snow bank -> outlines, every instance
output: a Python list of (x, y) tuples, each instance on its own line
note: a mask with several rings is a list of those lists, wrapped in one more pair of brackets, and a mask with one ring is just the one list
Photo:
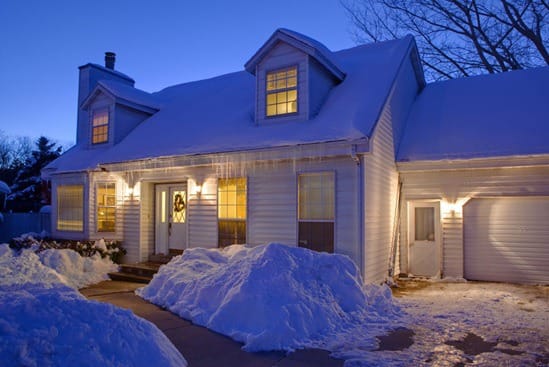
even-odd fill
[(102, 258), (97, 254), (91, 257), (82, 257), (75, 251), (68, 249), (48, 249), (37, 254), (30, 250), (14, 251), (6, 244), (0, 244), (0, 285), (31, 283), (39, 282), (49, 287), (53, 284), (62, 283), (76, 289), (108, 279), (108, 272), (116, 271), (119, 267), (108, 259)]
[(3, 366), (172, 366), (186, 366), (186, 362), (164, 334), (152, 324), (133, 315), (130, 311), (121, 309), (109, 304), (88, 301), (73, 289), (59, 283), (48, 289), (36, 282), (8, 286), (0, 285), (0, 358)]
[(64, 283), (74, 288), (82, 288), (88, 285), (96, 283), (108, 279), (108, 273), (117, 271), (119, 267), (107, 258), (102, 258), (98, 253), (91, 257), (83, 257), (73, 250), (67, 249), (50, 249), (40, 252), (38, 255), (43, 265), (53, 269), (63, 277)]
[[(375, 286), (363, 287), (357, 267), (347, 256), (314, 252), (306, 249), (275, 244), (270, 244), (249, 248), (239, 245), (231, 246), (224, 250), (195, 248), (186, 250), (183, 254), (161, 268), (149, 285), (136, 291), (140, 296), (194, 322), (231, 337), (245, 344), (244, 349), (250, 351), (275, 350), (291, 350), (307, 347), (319, 347), (337, 349), (342, 340), (348, 340), (348, 334), (370, 321), (386, 329), (390, 323), (388, 319), (398, 311), (392, 302), (390, 288)], [(379, 327), (373, 327), (374, 333), (370, 338), (380, 331)]]
[(129, 311), (107, 304), (87, 300), (74, 289), (80, 286), (101, 280), (105, 270), (112, 268), (113, 264), (101, 258), (83, 258), (72, 250), (45, 250), (38, 255), (31, 250), (14, 251), (6, 244), (0, 244), (0, 359), (2, 366), (152, 366), (186, 366), (186, 362), (164, 334), (152, 324), (135, 316)]

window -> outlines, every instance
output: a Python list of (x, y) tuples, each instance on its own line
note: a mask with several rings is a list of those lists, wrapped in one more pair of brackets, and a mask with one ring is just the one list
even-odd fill
[(103, 143), (108, 141), (109, 112), (108, 108), (93, 111), (92, 126), (92, 143), (94, 144)]
[(298, 242), (299, 246), (318, 251), (330, 252), (334, 252), (334, 228), (335, 206), (335, 174), (332, 172), (315, 173), (299, 174), (298, 179)]
[(415, 230), (414, 241), (435, 241), (435, 207), (416, 207), (414, 215), (415, 215)]
[(279, 70), (267, 73), (266, 78), (266, 117), (288, 114), (297, 113), (297, 66), (285, 69)]
[(57, 230), (64, 231), (83, 231), (83, 185), (63, 185), (57, 187)]
[(334, 174), (330, 172), (321, 173), (303, 174), (299, 175), (299, 220), (334, 220)]
[(246, 242), (246, 197), (247, 191), (246, 182), (246, 178), (228, 178), (228, 179), (218, 179), (218, 235), (219, 233), (218, 243), (219, 247), (224, 247), (233, 244), (241, 244)]
[(96, 193), (97, 207), (97, 232), (115, 232), (116, 216), (116, 187), (115, 183), (101, 183), (97, 185)]

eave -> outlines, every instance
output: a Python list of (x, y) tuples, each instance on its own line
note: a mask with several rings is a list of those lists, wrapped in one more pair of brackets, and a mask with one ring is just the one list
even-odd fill
[(545, 166), (549, 166), (549, 154), (542, 154), (538, 155), (521, 155), (513, 156), (491, 157), (480, 158), (460, 159), (423, 160), (412, 161), (408, 162), (397, 162), (396, 165), (399, 172), (439, 171), (446, 170), (476, 169), (499, 168), (532, 167)]

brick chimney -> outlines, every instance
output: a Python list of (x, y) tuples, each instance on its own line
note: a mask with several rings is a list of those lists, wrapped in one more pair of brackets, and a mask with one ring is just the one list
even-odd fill
[(105, 66), (107, 69), (114, 70), (115, 61), (116, 55), (114, 52), (105, 52)]

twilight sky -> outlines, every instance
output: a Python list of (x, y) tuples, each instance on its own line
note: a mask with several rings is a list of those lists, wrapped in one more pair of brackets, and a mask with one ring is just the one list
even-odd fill
[(338, 0), (279, 0), (275, 1), (247, 0), (158, 0), (154, 1), (132, 0), (1, 0), (0, 8), (0, 129), (12, 136), (29, 136), (33, 139), (43, 134), (67, 146), (75, 142), (78, 66), (91, 62), (104, 65), (104, 51), (114, 51), (117, 55), (115, 68), (136, 80), (136, 87), (151, 92), (179, 83), (202, 79), (242, 69), (244, 64), (278, 27), (286, 27), (317, 39), (333, 51), (354, 46), (352, 27)]

